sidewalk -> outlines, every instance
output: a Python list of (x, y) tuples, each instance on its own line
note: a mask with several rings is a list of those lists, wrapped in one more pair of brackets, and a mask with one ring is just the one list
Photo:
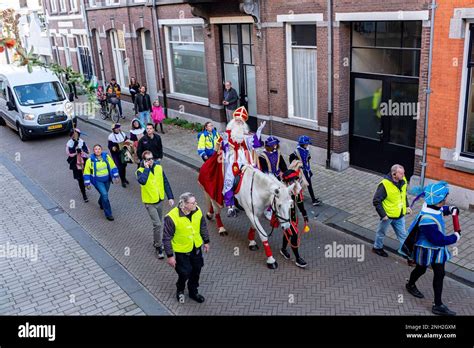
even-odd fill
[[(315, 219), (338, 229), (372, 242), (375, 236), (375, 231), (378, 224), (379, 218), (372, 204), (372, 197), (382, 176), (355, 169), (351, 167), (341, 172), (329, 170), (322, 166), (312, 163), (313, 173), (313, 186), (317, 195), (321, 198), (324, 204), (319, 207), (312, 207), (308, 201), (307, 206)], [(456, 249), (450, 248), (454, 256), (446, 266), (446, 271), (456, 278), (474, 285), (474, 212), (462, 210), (460, 214), (460, 221), (463, 232), (461, 241)], [(198, 170), (202, 163), (196, 151), (197, 144), (196, 133), (176, 126), (164, 125), (165, 134), (161, 134), (165, 154), (170, 157), (191, 167)], [(123, 110), (126, 120), (120, 120), (123, 131), (128, 133), (133, 113), (131, 103), (123, 102)], [(385, 248), (394, 252), (398, 247), (398, 242), (392, 229), (390, 229), (385, 240)], [(103, 120), (99, 117), (89, 119), (79, 116), (83, 120), (110, 131), (112, 124), (110, 120)], [(418, 200), (414, 207), (415, 214), (421, 209), (422, 200)], [(416, 214), (406, 216), (406, 225), (409, 226)], [(452, 230), (451, 218), (446, 219), (448, 232)], [(415, 197), (409, 196), (409, 202)], [(286, 160), (289, 154), (284, 155)]]
[(0, 266), (2, 273), (0, 280), (0, 315), (131, 315), (170, 314), (159, 302), (114, 259), (34, 183), (12, 162), (0, 155), (0, 244)]

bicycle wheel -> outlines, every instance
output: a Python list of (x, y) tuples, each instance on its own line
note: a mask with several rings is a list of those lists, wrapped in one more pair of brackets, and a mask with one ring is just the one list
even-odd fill
[(118, 110), (116, 106), (117, 105), (113, 105), (110, 112), (111, 119), (114, 123), (118, 123), (119, 121), (119, 115)]

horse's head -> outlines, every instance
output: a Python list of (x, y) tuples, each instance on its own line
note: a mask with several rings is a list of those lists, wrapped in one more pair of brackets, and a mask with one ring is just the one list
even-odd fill
[(282, 184), (273, 188), (272, 189), (273, 198), (272, 203), (272, 208), (276, 216), (281, 224), (283, 229), (287, 229), (290, 228), (290, 217), (291, 209), (293, 206), (293, 200), (291, 197), (291, 192), (293, 191), (295, 183), (287, 187)]

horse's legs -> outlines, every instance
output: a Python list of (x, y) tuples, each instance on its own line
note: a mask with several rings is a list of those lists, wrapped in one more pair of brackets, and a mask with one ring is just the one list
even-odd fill
[(220, 236), (224, 236), (228, 235), (228, 233), (224, 227), (223, 223), (221, 219), (221, 214), (220, 216), (221, 209), (212, 199), (211, 202), (211, 207), (212, 207), (214, 212), (215, 212), (216, 223), (218, 228), (218, 231)]
[(205, 198), (205, 202), (208, 208), (208, 213), (207, 211), (206, 216), (208, 220), (212, 220), (214, 211), (213, 206), (213, 205), (209, 196), (206, 192), (204, 196)]
[(258, 250), (258, 246), (256, 242), (255, 241), (255, 228), (251, 227), (250, 227), (248, 232), (249, 248), (252, 251), (254, 251)]
[[(264, 235), (261, 234), (263, 233), (259, 233), (259, 236), (263, 244), (265, 253), (267, 257), (267, 267), (271, 269), (275, 269), (279, 266), (273, 256), (272, 251), (268, 242), (268, 238)], [(253, 221), (258, 232), (259, 231), (265, 231), (263, 227), (262, 227), (258, 218), (254, 217), (250, 220)]]

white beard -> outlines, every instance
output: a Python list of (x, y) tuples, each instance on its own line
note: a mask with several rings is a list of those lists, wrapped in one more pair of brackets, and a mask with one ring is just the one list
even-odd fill
[(245, 124), (240, 125), (235, 122), (235, 120), (231, 120), (228, 124), (226, 128), (227, 130), (231, 130), (231, 134), (230, 136), (232, 141), (239, 144), (243, 142), (245, 140), (245, 136), (248, 134), (249, 130), (248, 126), (244, 123)]

